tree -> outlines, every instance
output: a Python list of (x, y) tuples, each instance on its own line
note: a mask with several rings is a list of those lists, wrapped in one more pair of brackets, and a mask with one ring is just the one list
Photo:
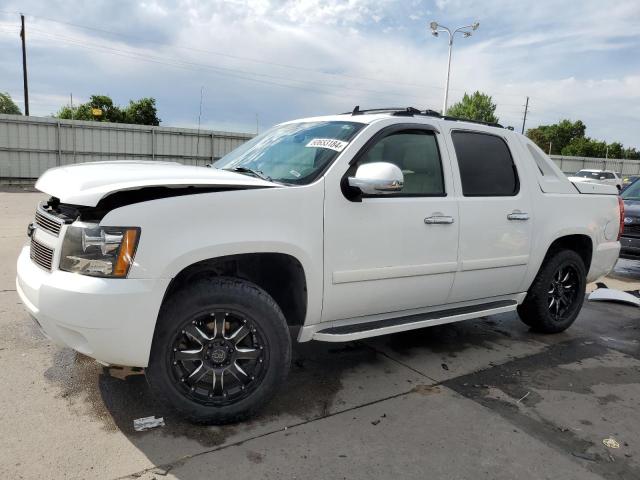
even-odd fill
[(636, 159), (640, 160), (640, 150), (639, 152), (636, 148), (630, 147), (625, 149), (624, 149), (622, 154), (622, 158), (632, 159)]
[(565, 119), (556, 124), (550, 125), (543, 125), (527, 130), (527, 136), (542, 149), (548, 153), (551, 145), (551, 154), (559, 154), (569, 156), (574, 156), (598, 158), (640, 158), (640, 153), (634, 148), (625, 149), (620, 142), (613, 142), (608, 144), (604, 141), (593, 139), (585, 136), (586, 126), (581, 120), (574, 122)]
[(465, 93), (461, 101), (451, 106), (446, 113), (449, 116), (484, 122), (498, 123), (498, 117), (495, 116), (496, 105), (492, 101), (492, 97), (486, 94), (477, 91), (470, 95)]
[(0, 92), (0, 114), (5, 114), (22, 115), (22, 114), (19, 108), (13, 101), (11, 97), (8, 93), (4, 93)]
[(580, 120), (573, 122), (567, 119), (565, 119), (556, 124), (550, 125), (542, 125), (533, 129), (528, 129), (526, 135), (544, 151), (553, 154), (560, 154), (565, 147), (571, 143), (574, 139), (584, 138), (586, 127), (584, 123)]
[(142, 98), (137, 101), (130, 100), (128, 107), (124, 111), (124, 116), (126, 124), (127, 123), (158, 126), (161, 120), (157, 116), (157, 112), (154, 98)]
[(587, 137), (579, 137), (571, 140), (568, 145), (566, 145), (562, 148), (560, 154), (570, 156), (595, 157), (601, 157), (597, 153), (599, 146), (591, 139)]
[[(124, 108), (118, 107), (109, 96), (101, 95), (92, 95), (89, 101), (76, 107), (63, 106), (54, 117), (65, 119), (70, 119), (96, 121), (118, 123), (128, 123), (146, 125), (159, 125), (160, 121), (158, 118), (154, 98), (143, 98), (137, 101), (130, 100), (129, 105)], [(93, 115), (96, 110), (100, 110), (100, 115)]]

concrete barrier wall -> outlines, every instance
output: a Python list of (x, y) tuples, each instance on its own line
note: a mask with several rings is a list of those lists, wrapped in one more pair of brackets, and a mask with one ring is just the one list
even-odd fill
[(0, 114), (0, 179), (36, 179), (47, 169), (58, 166), (84, 162), (131, 159), (165, 161), (175, 161), (186, 164), (203, 166), (221, 157), (254, 136), (249, 134), (189, 129), (69, 120), (60, 120), (53, 118), (29, 117)]
[[(221, 157), (251, 138), (253, 134), (122, 124), (7, 115), (0, 114), (0, 180), (37, 179), (47, 169), (58, 166), (84, 162), (130, 159), (168, 161), (175, 161), (185, 164), (203, 166)], [(571, 174), (585, 168), (610, 169), (625, 175), (640, 175), (640, 160), (590, 158), (553, 155), (551, 157), (563, 172)]]
[(551, 155), (551, 157), (561, 170), (566, 174), (572, 174), (582, 169), (594, 169), (611, 170), (619, 173), (623, 175), (640, 175), (640, 160), (622, 159), (609, 159), (601, 158), (579, 157), (555, 155)]

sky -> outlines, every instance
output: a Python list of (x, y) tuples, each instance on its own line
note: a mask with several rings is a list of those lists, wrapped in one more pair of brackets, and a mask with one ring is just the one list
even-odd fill
[(75, 104), (86, 101), (91, 94), (106, 94), (124, 106), (131, 99), (154, 96), (164, 126), (198, 127), (222, 131), (259, 132), (279, 122), (302, 117), (351, 111), (356, 104), (363, 108), (411, 106), (441, 110), (444, 91), (448, 48), (446, 35), (430, 36), (429, 21), (453, 28), (481, 22), (471, 37), (454, 36), (449, 105), (459, 100), (465, 92), (481, 91), (493, 97), (500, 123), (521, 129), (525, 100), (530, 97), (526, 128), (567, 119), (585, 121), (588, 137), (640, 147), (640, 0), (562, 0), (509, 1), (495, 0), (272, 0), (72, 1), (0, 0), (0, 91), (7, 91), (23, 110), (19, 11), (26, 16), (30, 107), (31, 115), (48, 116), (70, 102), (71, 93)]

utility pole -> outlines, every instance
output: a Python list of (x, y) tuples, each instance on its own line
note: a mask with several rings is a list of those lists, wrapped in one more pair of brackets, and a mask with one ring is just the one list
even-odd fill
[(21, 30), (20, 34), (22, 42), (22, 50), (23, 72), (24, 94), (24, 99), (25, 115), (29, 117), (29, 110), (28, 87), (27, 73), (26, 52), (26, 36), (24, 15), (21, 14)]
[(202, 110), (203, 94), (204, 86), (201, 86), (200, 97), (199, 109), (198, 122), (197, 144), (196, 151), (196, 158), (199, 154), (199, 146), (200, 134), (201, 118)]
[(525, 126), (528, 108), (529, 98), (527, 95), (526, 100), (524, 115), (523, 120), (522, 129), (521, 133), (524, 134), (525, 130)]

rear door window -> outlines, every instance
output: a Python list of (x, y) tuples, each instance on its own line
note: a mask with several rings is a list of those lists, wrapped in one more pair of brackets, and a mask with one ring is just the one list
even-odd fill
[(458, 162), (464, 196), (515, 196), (519, 190), (519, 182), (516, 168), (509, 149), (505, 141), (497, 135), (466, 131), (453, 131), (452, 138)]

